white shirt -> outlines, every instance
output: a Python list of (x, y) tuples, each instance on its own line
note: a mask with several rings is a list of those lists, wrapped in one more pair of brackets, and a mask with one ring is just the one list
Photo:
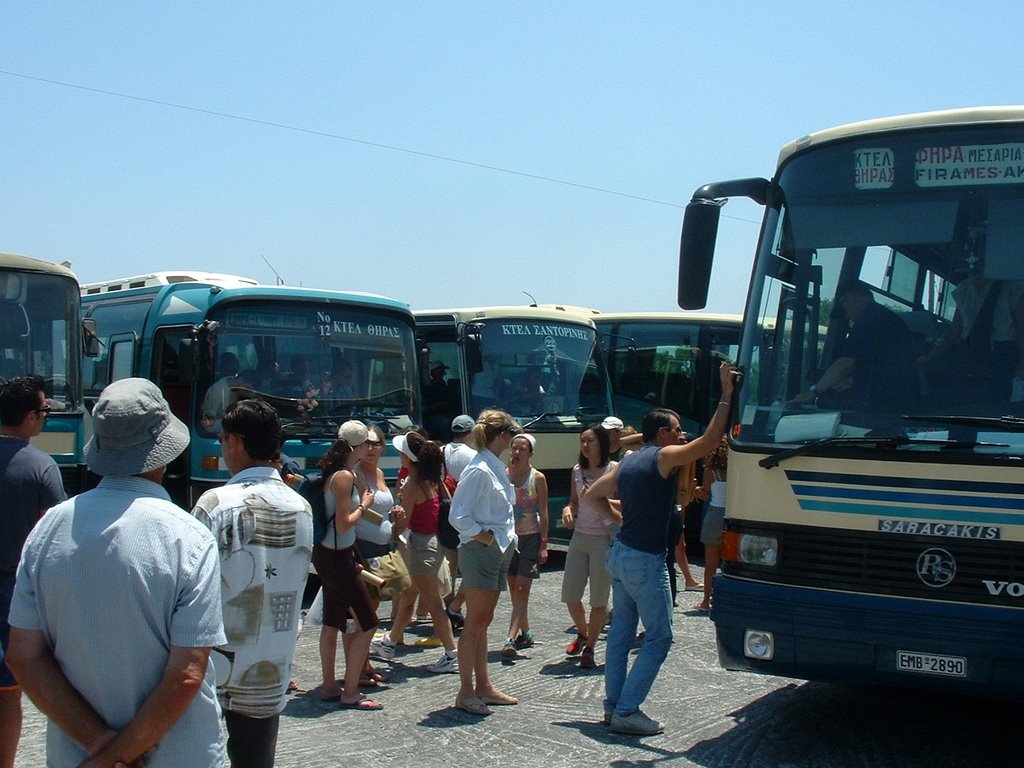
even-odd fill
[(222, 707), (253, 718), (271, 717), (283, 711), (297, 636), (298, 622), (312, 549), (313, 526), (311, 509), (305, 499), (283, 482), (274, 467), (251, 467), (235, 474), (226, 485), (203, 493), (192, 513), (213, 532), (219, 547), (224, 627), (229, 642), (213, 650), (210, 657), (217, 674), (218, 692)]
[(443, 449), (443, 455), (448, 474), (458, 482), (462, 473), (468, 465), (472, 458), (477, 455), (477, 451), (465, 443), (453, 441), (446, 444)]
[(505, 467), (497, 456), (485, 448), (474, 456), (462, 474), (452, 501), (449, 517), (450, 524), (460, 533), (460, 543), (465, 544), (476, 535), (487, 530), (492, 532), (501, 551), (505, 551), (516, 542), (513, 512), (515, 492), (505, 473)]

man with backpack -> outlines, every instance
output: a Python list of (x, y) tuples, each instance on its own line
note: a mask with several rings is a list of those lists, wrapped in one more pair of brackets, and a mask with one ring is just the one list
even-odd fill
[[(443, 451), (445, 470), (445, 488), (442, 492), (442, 505), (451, 498), (462, 472), (476, 454), (476, 450), (472, 446), (472, 431), (476, 421), (468, 414), (460, 414), (454, 418), (451, 424), (452, 440), (444, 446)], [(458, 569), (458, 534), (447, 521), (447, 512), (444, 511), (439, 540), (444, 548), (450, 571), (452, 583), (454, 588)], [(465, 599), (460, 587), (457, 592), (453, 587), (452, 593), (446, 597), (446, 611), (454, 629), (461, 629), (464, 623), (461, 607)]]

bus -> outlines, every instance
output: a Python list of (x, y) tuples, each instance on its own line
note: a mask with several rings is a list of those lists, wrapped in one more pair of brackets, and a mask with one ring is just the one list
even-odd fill
[(78, 297), (79, 285), (76, 277), (69, 267), (14, 254), (0, 253), (0, 382), (23, 375), (37, 375), (44, 379), (46, 396), (52, 401), (52, 408), (41, 432), (31, 443), (52, 457), (59, 467), (66, 493), (73, 496), (85, 489), (87, 475), (84, 458), (87, 414), (82, 399), (81, 372), (83, 353), (95, 353), (94, 337), (82, 323)]
[(696, 191), (684, 214), (680, 253), (679, 304), (693, 310), (705, 304), (720, 211), (730, 197), (748, 197), (765, 207), (745, 311), (738, 361), (745, 374), (734, 402), (722, 573), (714, 581), (712, 612), (720, 661), (726, 668), (815, 680), (847, 680), (1019, 697), (1024, 690), (1024, 481), (1024, 387), (1019, 350), (1024, 349), (1024, 107), (949, 110), (859, 122), (810, 134), (783, 147), (773, 179), (749, 178), (704, 185)]
[(451, 420), (461, 412), (475, 417), (484, 409), (495, 406), (505, 410), (538, 439), (533, 464), (546, 475), (549, 489), (549, 545), (567, 543), (569, 532), (559, 527), (562, 508), (568, 503), (571, 471), (579, 456), (579, 434), (584, 426), (602, 420), (612, 412), (610, 386), (592, 313), (576, 307), (554, 306), (503, 306), (415, 311), (416, 333), (420, 344), (424, 425), (435, 440), (449, 440)]
[[(221, 414), (225, 406), (240, 398), (257, 397), (273, 404), (283, 418), (285, 437), (283, 452), (303, 470), (313, 468), (336, 438), (339, 425), (349, 418), (380, 426), (388, 436), (403, 432), (420, 420), (413, 317), (407, 304), (375, 294), (265, 285), (246, 278), (209, 273), (161, 272), (82, 286), (82, 303), (85, 316), (94, 322), (102, 347), (100, 355), (84, 365), (84, 390), (87, 401), (94, 402), (103, 388), (113, 381), (130, 376), (146, 377), (160, 386), (174, 413), (191, 429), (191, 447), (169, 467), (164, 484), (176, 501), (189, 509), (203, 492), (228, 480), (218, 439)], [(390, 446), (380, 465), (389, 479), (395, 480), (399, 464), (397, 452)]]
[[(718, 368), (723, 361), (736, 362), (741, 324), (740, 315), (702, 313), (640, 312), (636, 313), (602, 313), (595, 318), (611, 381), (614, 413), (626, 424), (639, 429), (645, 414), (653, 407), (670, 408), (679, 414), (682, 428), (695, 436), (703, 433), (720, 400), (721, 389)], [(691, 552), (701, 551), (700, 536), (702, 501), (693, 500), (684, 516), (684, 534)]]
[(646, 412), (655, 407), (671, 408), (678, 413), (685, 431), (698, 435), (703, 433), (720, 399), (719, 365), (724, 361), (736, 361), (742, 318), (738, 315), (702, 313), (639, 312), (635, 313), (602, 313), (594, 318), (597, 327), (611, 380), (614, 412), (625, 423), (639, 428)]

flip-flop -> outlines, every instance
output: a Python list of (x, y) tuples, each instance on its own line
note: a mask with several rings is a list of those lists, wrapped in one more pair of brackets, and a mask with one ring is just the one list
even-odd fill
[(345, 702), (339, 699), (339, 707), (343, 709), (350, 709), (358, 711), (377, 711), (382, 710), (384, 705), (380, 702), (362, 696), (353, 702)]

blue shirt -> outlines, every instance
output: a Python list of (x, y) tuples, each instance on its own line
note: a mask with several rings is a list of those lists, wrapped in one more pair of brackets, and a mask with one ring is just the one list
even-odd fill
[[(139, 477), (103, 478), (98, 487), (52, 508), (36, 525), (25, 544), (10, 613), (10, 624), (22, 629), (42, 631), (63, 674), (112, 728), (125, 728), (161, 680), (172, 647), (209, 647), (224, 644), (217, 545), (209, 530), (174, 503), (160, 485)], [(225, 764), (213, 664), (208, 665), (202, 687), (147, 761), (147, 768), (206, 768)], [(88, 757), (79, 745), (51, 722), (47, 731), (47, 765), (76, 766)]]
[(861, 408), (867, 407), (890, 411), (899, 411), (916, 407), (918, 387), (917, 372), (912, 347), (912, 340), (908, 327), (893, 311), (873, 302), (867, 305), (855, 322), (839, 355), (856, 360), (853, 372), (853, 393), (855, 406)]
[(624, 457), (619, 465), (617, 473), (618, 496), (621, 502), (623, 521), (617, 540), (633, 549), (654, 554), (665, 554), (670, 520), (675, 511), (676, 473), (664, 479), (658, 470), (657, 460), (661, 447), (646, 443), (636, 451)]

